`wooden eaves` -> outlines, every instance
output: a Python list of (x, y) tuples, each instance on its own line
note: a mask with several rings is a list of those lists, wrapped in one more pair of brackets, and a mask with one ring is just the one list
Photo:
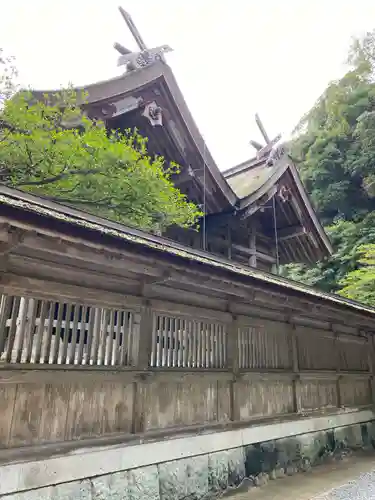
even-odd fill
[[(266, 205), (277, 193), (281, 185), (287, 185), (292, 191), (291, 207), (296, 217), (294, 231), (281, 231), (278, 236), (284, 255), (292, 257), (288, 260), (295, 261), (307, 261), (313, 263), (332, 254), (333, 250), (329, 239), (317, 216), (295, 166), (291, 158), (287, 154), (273, 166), (267, 166), (266, 162), (267, 158), (251, 160), (228, 170), (224, 172), (224, 176), (239, 198), (238, 209), (244, 218), (254, 215)], [(283, 203), (276, 197), (278, 208), (283, 211)], [(303, 253), (308, 256), (305, 259)]]

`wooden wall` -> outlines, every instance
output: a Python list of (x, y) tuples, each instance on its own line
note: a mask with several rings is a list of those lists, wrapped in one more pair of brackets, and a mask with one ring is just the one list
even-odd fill
[(340, 408), (361, 408), (372, 404), (373, 347), (369, 337), (357, 331), (322, 330), (316, 327), (280, 322), (247, 316), (240, 316), (166, 303), (152, 302), (104, 308), (94, 304), (61, 304), (55, 296), (49, 302), (30, 297), (2, 296), (0, 307), (0, 447), (4, 449), (41, 444), (140, 434), (186, 431), (190, 427), (230, 426), (237, 422), (245, 424), (262, 419), (302, 413), (336, 411)]

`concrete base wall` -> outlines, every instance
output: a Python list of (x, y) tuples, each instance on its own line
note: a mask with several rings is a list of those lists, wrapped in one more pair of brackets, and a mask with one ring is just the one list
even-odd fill
[(371, 446), (375, 443), (375, 417), (372, 411), (365, 410), (338, 415), (303, 419), (294, 421), (258, 426), (253, 426), (243, 429), (131, 446), (117, 446), (88, 449), (53, 458), (43, 460), (14, 463), (0, 467), (0, 497), (11, 500), (105, 500), (159, 500), (206, 499), (215, 498), (225, 490), (237, 487), (248, 477), (251, 485), (260, 485), (268, 480), (303, 471), (327, 458), (340, 458), (340, 451)]

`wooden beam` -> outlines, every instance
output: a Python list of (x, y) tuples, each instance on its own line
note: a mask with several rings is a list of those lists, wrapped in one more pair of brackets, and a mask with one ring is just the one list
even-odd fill
[(278, 230), (278, 237), (279, 241), (283, 241), (299, 236), (307, 234), (307, 230), (304, 226), (300, 225), (295, 225), (297, 226), (290, 226), (279, 229)]
[(250, 230), (249, 245), (249, 246), (253, 253), (250, 257), (249, 260), (249, 265), (253, 267), (257, 267), (257, 263), (256, 242), (256, 235), (257, 237), (256, 229), (252, 223)]
[(267, 145), (271, 142), (270, 141), (269, 137), (261, 120), (258, 114), (255, 114), (255, 120), (258, 127)]
[(264, 205), (274, 196), (275, 196), (278, 190), (278, 185), (274, 185), (259, 199), (255, 202), (250, 204), (244, 211), (241, 216), (242, 219), (245, 219), (249, 217), (255, 213), (259, 210), (261, 210)]
[(227, 240), (228, 244), (227, 255), (229, 260), (233, 259), (232, 258), (232, 232), (231, 227), (228, 223), (227, 225)]
[(256, 249), (244, 247), (244, 246), (236, 244), (233, 244), (232, 247), (238, 251), (250, 256), (256, 256), (259, 260), (263, 260), (263, 261), (272, 263), (276, 262), (276, 259), (272, 256), (263, 253), (258, 251), (256, 251)]

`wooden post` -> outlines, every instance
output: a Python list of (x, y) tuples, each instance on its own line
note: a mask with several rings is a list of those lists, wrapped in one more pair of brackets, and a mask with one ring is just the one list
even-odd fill
[(137, 367), (141, 369), (145, 370), (149, 369), (152, 347), (153, 318), (153, 312), (149, 301), (145, 301), (141, 309), (140, 318), (139, 330), (138, 349), (138, 360)]
[(374, 365), (375, 361), (374, 354), (375, 353), (374, 348), (375, 344), (374, 343), (374, 335), (370, 333), (367, 333), (366, 336), (367, 336), (368, 348), (368, 365), (370, 377), (370, 381), (371, 399), (373, 405), (375, 402), (375, 393), (374, 372)]
[(292, 366), (293, 375), (293, 396), (294, 410), (297, 414), (301, 412), (300, 387), (301, 382), (300, 379), (299, 363), (298, 356), (297, 338), (296, 325), (293, 323), (288, 323), (290, 326), (290, 338)]
[(253, 252), (249, 259), (249, 265), (252, 267), (257, 267), (256, 245), (256, 229), (253, 224), (252, 224), (250, 228), (249, 247)]
[(228, 370), (233, 373), (233, 378), (231, 384), (230, 390), (230, 394), (231, 420), (236, 421), (240, 420), (240, 409), (237, 402), (236, 398), (237, 384), (237, 380), (239, 372), (239, 353), (238, 334), (239, 324), (237, 316), (232, 315), (232, 320), (228, 326), (227, 341), (227, 364)]
[[(151, 357), (154, 321), (153, 312), (150, 301), (144, 300), (142, 308), (141, 306), (138, 338), (137, 361), (137, 368), (145, 371), (149, 369)], [(147, 374), (140, 374), (134, 383), (133, 388), (133, 413), (132, 432), (137, 434), (145, 432), (146, 428), (145, 414), (147, 391)]]
[(232, 257), (232, 238), (231, 227), (229, 223), (227, 226), (227, 239), (228, 247), (227, 252), (228, 252), (227, 256), (231, 261)]
[(336, 381), (337, 403), (337, 407), (340, 408), (342, 407), (341, 391), (340, 358), (341, 353), (340, 352), (340, 341), (338, 332), (336, 332), (333, 326), (334, 325), (331, 325), (331, 329), (334, 335), (334, 342), (336, 357)]

